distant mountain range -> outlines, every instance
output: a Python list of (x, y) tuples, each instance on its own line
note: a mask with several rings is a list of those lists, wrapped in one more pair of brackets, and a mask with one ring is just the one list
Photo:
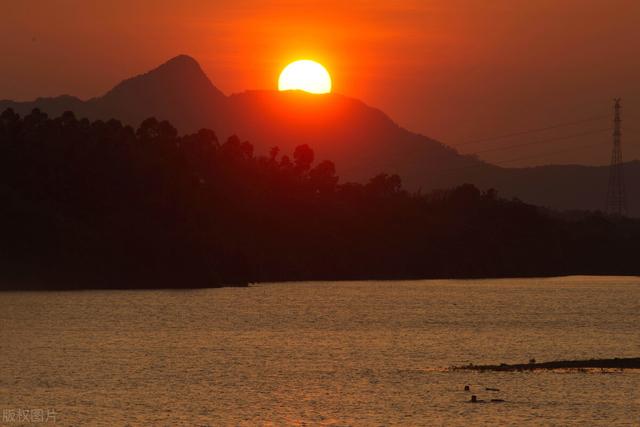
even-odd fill
[[(252, 91), (226, 96), (215, 87), (193, 58), (183, 55), (172, 59), (152, 71), (123, 81), (103, 96), (84, 101), (68, 95), (52, 98), (40, 98), (31, 102), (0, 101), (0, 111), (10, 107), (20, 114), (27, 114), (36, 107), (54, 117), (70, 109), (79, 117), (94, 119), (118, 119), (133, 126), (150, 116), (170, 121), (183, 134), (206, 128), (213, 129), (221, 140), (235, 134), (253, 144), (258, 152), (266, 153), (272, 146), (278, 146), (284, 154), (290, 153), (295, 146), (307, 143), (314, 149), (317, 158), (333, 160), (343, 181), (364, 181), (381, 172), (400, 174), (407, 189), (425, 191), (470, 182), (481, 188), (494, 187), (503, 196), (519, 198), (527, 202), (555, 209), (599, 210), (603, 207), (608, 179), (608, 168), (576, 165), (546, 166), (527, 168), (502, 168), (459, 153), (455, 150), (433, 139), (403, 129), (382, 112), (357, 100), (336, 94), (314, 95), (298, 92)], [(640, 161), (625, 164), (630, 214), (640, 217), (640, 207), (632, 203), (640, 198), (640, 188), (632, 184), (640, 181)]]

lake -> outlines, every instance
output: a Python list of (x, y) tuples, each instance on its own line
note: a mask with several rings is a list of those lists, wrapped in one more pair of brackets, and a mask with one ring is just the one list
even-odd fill
[[(540, 361), (640, 356), (640, 278), (604, 277), (569, 277), (542, 279), (392, 281), (388, 282), (331, 282), (259, 284), (248, 288), (228, 288), (187, 291), (93, 291), (41, 293), (23, 292), (0, 293), (0, 407), (4, 424), (19, 426), (18, 415), (33, 417), (44, 424), (79, 425), (412, 425), (640, 425), (640, 369), (617, 372), (584, 372), (486, 373), (451, 371), (447, 367), (472, 363), (525, 363), (532, 358)], [(470, 404), (466, 384), (481, 399), (501, 398), (505, 403)]]

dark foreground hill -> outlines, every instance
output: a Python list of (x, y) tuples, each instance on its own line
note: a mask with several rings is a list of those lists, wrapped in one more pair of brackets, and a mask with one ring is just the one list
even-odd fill
[[(214, 129), (222, 140), (234, 134), (252, 143), (258, 153), (266, 154), (276, 142), (283, 152), (290, 152), (296, 145), (309, 144), (320, 157), (333, 159), (343, 179), (362, 182), (380, 171), (401, 175), (407, 189), (428, 191), (439, 188), (446, 188), (470, 182), (481, 188), (495, 188), (507, 197), (518, 197), (528, 202), (557, 209), (584, 209), (595, 210), (603, 208), (607, 181), (607, 167), (558, 166), (518, 169), (501, 168), (458, 153), (454, 150), (432, 139), (401, 128), (382, 112), (354, 99), (335, 94), (318, 96), (301, 93), (283, 93), (272, 91), (255, 91), (226, 96), (214, 86), (194, 59), (180, 55), (148, 73), (124, 81), (103, 96), (84, 101), (68, 96), (25, 102), (0, 101), (0, 111), (10, 107), (20, 114), (27, 114), (35, 107), (53, 116), (59, 116), (65, 111), (74, 111), (78, 117), (107, 120), (114, 117), (135, 127), (144, 119), (151, 116), (170, 121), (182, 133), (191, 133), (203, 128)], [(640, 162), (631, 162), (626, 167), (629, 182), (637, 182), (640, 177)], [(630, 185), (628, 189), (630, 201), (640, 199), (640, 187)], [(631, 214), (640, 215), (639, 207), (631, 203)]]
[(345, 279), (396, 279), (536, 276), (582, 274), (639, 275), (640, 269), (636, 257), (640, 244), (640, 221), (583, 214), (565, 218), (558, 214), (547, 214), (531, 205), (499, 198), (493, 190), (481, 191), (470, 184), (422, 195), (405, 192), (397, 175), (380, 174), (368, 179), (366, 184), (340, 183), (333, 162), (315, 160), (314, 152), (305, 144), (282, 154), (275, 148), (267, 155), (255, 155), (253, 145), (232, 137), (221, 144), (211, 130), (180, 136), (170, 123), (149, 118), (136, 130), (115, 120), (90, 122), (69, 112), (53, 120), (37, 110), (22, 118), (9, 109), (0, 115), (0, 259), (0, 289), (11, 289), (204, 287), (263, 281)]

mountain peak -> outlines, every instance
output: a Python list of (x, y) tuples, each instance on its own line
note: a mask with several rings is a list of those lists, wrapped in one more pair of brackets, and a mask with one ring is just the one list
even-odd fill
[(145, 73), (141, 74), (123, 81), (106, 94), (104, 98), (110, 98), (122, 96), (146, 96), (155, 97), (160, 93), (172, 92), (176, 95), (180, 93), (205, 95), (212, 98), (225, 98), (224, 94), (213, 85), (196, 60), (188, 55), (180, 55)]
[(186, 69), (196, 70), (202, 72), (200, 65), (197, 60), (190, 56), (189, 55), (181, 54), (170, 59), (161, 65), (151, 72), (156, 71), (163, 69), (169, 69), (188, 70)]
[(214, 86), (195, 59), (186, 55), (178, 55), (150, 71), (125, 80), (120, 83), (102, 97), (93, 100), (94, 116), (103, 117), (114, 115), (136, 125), (149, 116), (154, 116), (159, 119), (170, 119), (177, 128), (184, 131), (198, 129), (208, 122), (207, 118), (226, 101), (226, 96)]

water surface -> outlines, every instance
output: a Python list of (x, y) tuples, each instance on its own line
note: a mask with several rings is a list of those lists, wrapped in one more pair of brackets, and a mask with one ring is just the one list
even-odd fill
[[(501, 373), (450, 372), (447, 366), (471, 363), (519, 362), (585, 358), (640, 356), (640, 278), (569, 278), (465, 281), (274, 283), (251, 287), (185, 291), (103, 291), (0, 294), (0, 410), (48, 408), (54, 409), (59, 425), (461, 425), (505, 424), (516, 425), (640, 425), (640, 372), (589, 373), (571, 372)], [(470, 405), (465, 383), (482, 399), (503, 398), (506, 403)], [(500, 388), (500, 392), (484, 391), (484, 387)]]

